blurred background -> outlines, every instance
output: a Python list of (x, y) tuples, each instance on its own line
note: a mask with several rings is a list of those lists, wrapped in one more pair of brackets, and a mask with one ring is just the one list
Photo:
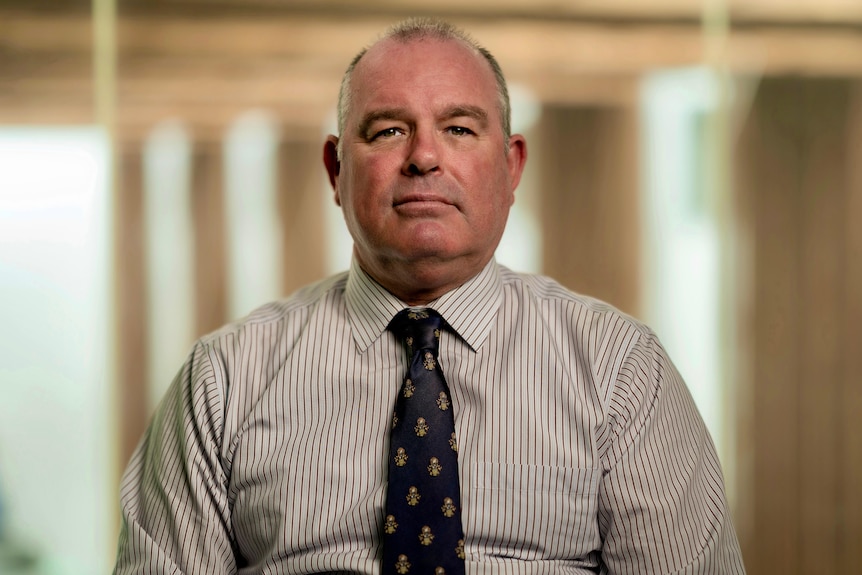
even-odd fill
[(309, 0), (0, 0), (0, 573), (83, 574), (110, 571), (119, 523), (118, 480), (156, 405), (196, 338), (266, 302), (348, 266), (351, 244), (327, 186), (321, 159), (323, 137), (334, 129), (337, 86), (350, 58), (387, 26), (411, 15), (438, 15), (465, 27), (498, 57), (511, 84), (515, 129), (528, 137), (530, 157), (498, 259), (512, 268), (554, 276), (571, 289), (602, 298), (653, 326), (683, 373), (718, 446), (749, 574), (862, 573), (862, 41), (862, 2), (856, 0)]

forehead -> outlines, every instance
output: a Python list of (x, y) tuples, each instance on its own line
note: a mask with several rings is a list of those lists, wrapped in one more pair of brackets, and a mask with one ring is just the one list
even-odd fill
[(405, 41), (390, 39), (382, 40), (370, 48), (357, 65), (351, 79), (351, 117), (360, 117), (374, 107), (445, 107), (466, 104), (490, 109), (497, 106), (497, 91), (496, 80), (490, 65), (481, 55), (461, 41), (421, 38)]

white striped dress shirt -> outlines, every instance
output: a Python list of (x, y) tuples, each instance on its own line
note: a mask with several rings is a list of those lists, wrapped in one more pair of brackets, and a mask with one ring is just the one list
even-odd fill
[[(457, 432), (468, 574), (623, 574), (744, 573), (738, 545), (725, 501), (721, 471), (710, 437), (683, 382), (651, 330), (603, 303), (571, 293), (550, 279), (513, 273), (491, 261), (477, 277), (431, 304), (452, 327), (441, 336), (440, 363), (451, 390)], [(354, 264), (350, 271), (311, 286), (199, 341), (171, 386), (124, 475), (121, 490), (123, 521), (115, 573), (273, 573), (379, 573), (387, 462), (389, 421), (408, 361), (405, 349), (385, 327), (403, 305)]]

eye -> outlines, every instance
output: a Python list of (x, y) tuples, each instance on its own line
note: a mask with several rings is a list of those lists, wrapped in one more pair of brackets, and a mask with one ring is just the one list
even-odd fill
[(390, 127), (379, 131), (373, 136), (373, 139), (382, 138), (390, 138), (404, 133), (401, 129), (394, 127)]
[(450, 126), (447, 130), (449, 133), (455, 136), (465, 136), (475, 134), (472, 130), (462, 126)]

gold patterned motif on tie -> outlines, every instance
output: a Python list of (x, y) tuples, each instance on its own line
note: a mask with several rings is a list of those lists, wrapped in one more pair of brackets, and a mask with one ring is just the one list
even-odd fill
[(456, 508), (452, 499), (448, 497), (446, 497), (441, 508), (444, 516), (449, 517), (453, 517), (455, 514)]
[(437, 400), (436, 401), (439, 408), (444, 411), (450, 407), (450, 403), (448, 398), (445, 392), (440, 392)]
[(431, 545), (433, 541), (434, 537), (429, 526), (423, 526), (420, 533), (419, 538), (421, 544), (427, 546)]
[(412, 397), (415, 391), (415, 387), (411, 379), (409, 378), (405, 380), (403, 393), (404, 397), (408, 398)]
[(398, 525), (393, 515), (388, 515), (385, 520), (384, 529), (387, 534), (392, 534), (396, 532)]
[(415, 311), (411, 311), (407, 314), (409, 319), (413, 320), (426, 319), (429, 317), (428, 312), (423, 310), (417, 310)]
[(420, 437), (424, 437), (427, 433), (429, 429), (429, 427), (425, 419), (421, 417), (417, 419), (417, 423), (414, 428), (416, 435)]
[(407, 463), (408, 457), (406, 451), (403, 447), (398, 447), (394, 460), (397, 466), (402, 467)]
[(449, 442), (450, 447), (453, 451), (458, 452), (458, 446), (456, 436), (456, 434), (452, 432)]
[(428, 467), (429, 474), (432, 476), (439, 476), (442, 467), (439, 462), (438, 458), (432, 457), (430, 460)]
[(427, 351), (424, 356), (424, 360), (423, 364), (425, 369), (429, 371), (434, 371), (436, 364), (436, 362), (432, 353)]
[(434, 335), (436, 339), (440, 339), (440, 337), (441, 333), (439, 329), (435, 329), (434, 331)]
[(445, 575), (445, 569), (442, 567), (437, 567), (435, 570), (435, 575)]
[(392, 427), (393, 429), (396, 427), (399, 420), (397, 416), (397, 413), (393, 413), (392, 422)]
[(418, 491), (418, 490), (415, 486), (411, 486), (408, 490), (408, 495), (407, 493), (406, 499), (409, 506), (415, 506), (420, 502), (421, 496)]
[(398, 560), (396, 564), (396, 570), (398, 573), (403, 575), (408, 573), (411, 566), (408, 560), (408, 556), (401, 554), (403, 555), (399, 555)]
[(464, 539), (459, 539), (455, 551), (457, 556), (461, 559), (465, 559), (465, 550)]

